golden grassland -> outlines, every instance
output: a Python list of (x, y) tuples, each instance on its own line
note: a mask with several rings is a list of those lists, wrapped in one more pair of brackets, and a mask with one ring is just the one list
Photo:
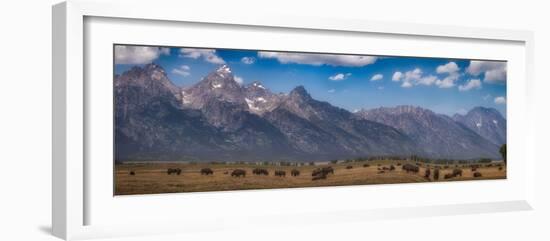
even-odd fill
[[(244, 163), (240, 164), (162, 163), (127, 163), (115, 165), (115, 180), (114, 195), (121, 195), (190, 192), (259, 189), (309, 187), (379, 184), (427, 182), (433, 182), (433, 168), (440, 167), (440, 176), (437, 182), (494, 179), (506, 179), (506, 168), (503, 164), (500, 171), (497, 165), (482, 164), (477, 170), (483, 176), (475, 178), (469, 165), (437, 165), (421, 163), (419, 173), (407, 173), (397, 164), (414, 163), (410, 161), (397, 161), (381, 160), (379, 161), (371, 161), (317, 165), (291, 166), (283, 166), (248, 164)], [(334, 174), (329, 174), (326, 179), (318, 180), (312, 180), (312, 171), (318, 167), (330, 166), (334, 168)], [(445, 174), (452, 173), (454, 168), (459, 168), (463, 170), (463, 175), (444, 180)], [(232, 177), (231, 172), (236, 169), (246, 169), (246, 177)], [(251, 171), (255, 168), (263, 168), (269, 170), (269, 175), (254, 175)], [(180, 175), (167, 175), (167, 168), (180, 168), (182, 171)], [(214, 171), (213, 175), (201, 175), (201, 168), (210, 168)], [(280, 177), (273, 175), (276, 170), (286, 171), (286, 177)], [(393, 171), (386, 170), (381, 174), (379, 169), (393, 165), (397, 168)], [(430, 168), (432, 173), (429, 179), (424, 177), (426, 168)], [(300, 175), (295, 177), (290, 175), (292, 169), (300, 170)], [(371, 166), (364, 168), (364, 163)], [(347, 169), (348, 165), (354, 168)], [(130, 175), (131, 171), (135, 175)]]

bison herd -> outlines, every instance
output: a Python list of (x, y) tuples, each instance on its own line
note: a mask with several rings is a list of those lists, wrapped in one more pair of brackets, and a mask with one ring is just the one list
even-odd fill
[[(330, 174), (334, 174), (334, 168), (331, 166), (327, 166), (323, 167), (319, 167), (312, 170), (311, 176), (313, 181), (326, 179)], [(430, 181), (433, 176), (433, 180), (437, 181), (440, 177), (440, 169), (446, 169), (450, 167), (447, 165), (441, 167), (439, 166), (427, 165), (423, 173), (423, 177)], [(401, 167), (404, 172), (409, 173), (416, 174), (420, 172), (421, 163), (417, 163), (413, 164), (409, 163), (397, 163), (396, 165)], [(445, 173), (443, 176), (444, 179), (449, 179), (463, 176), (463, 169), (455, 165), (454, 169), (449, 173)], [(477, 169), (483, 166), (479, 164), (473, 164), (469, 165), (463, 165), (462, 168), (469, 168), (474, 178), (479, 178), (483, 176)], [(223, 172), (224, 175), (230, 175), (233, 177), (246, 177), (247, 171), (243, 169), (235, 169)], [(377, 164), (378, 174), (396, 170), (395, 165), (383, 166), (381, 164)], [(265, 168), (255, 168), (251, 171), (254, 175), (263, 176), (269, 176), (269, 171)], [(167, 175), (181, 175), (183, 169), (177, 168), (168, 168), (166, 171)], [(200, 168), (200, 174), (208, 176), (210, 175), (214, 175), (214, 170), (210, 168)], [(273, 174), (276, 177), (286, 177), (287, 171), (283, 170), (275, 170)], [(300, 170), (296, 169), (292, 169), (289, 174), (293, 177), (300, 176)], [(501, 164), (491, 165), (493, 164), (484, 166), (489, 167), (498, 167), (499, 172), (504, 169)], [(130, 170), (128, 174), (132, 176), (136, 175), (136, 171)], [(346, 165), (344, 169), (353, 169), (353, 165)], [(370, 163), (361, 165), (365, 168), (371, 167)]]

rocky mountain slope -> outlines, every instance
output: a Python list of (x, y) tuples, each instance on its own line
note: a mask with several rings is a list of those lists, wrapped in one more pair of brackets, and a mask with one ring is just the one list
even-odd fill
[(498, 148), (475, 132), (450, 118), (417, 108), (395, 110), (383, 108), (354, 114), (346, 110), (333, 106), (329, 103), (316, 100), (300, 85), (287, 94), (274, 94), (259, 81), (243, 86), (237, 83), (230, 68), (224, 65), (211, 72), (200, 81), (188, 88), (177, 87), (168, 78), (164, 69), (155, 63), (140, 67), (135, 67), (120, 75), (115, 77), (115, 154), (117, 160), (163, 160), (172, 161), (185, 160), (208, 161), (323, 161), (334, 159), (384, 155), (408, 156), (415, 155), (432, 157), (463, 158), (496, 157)]

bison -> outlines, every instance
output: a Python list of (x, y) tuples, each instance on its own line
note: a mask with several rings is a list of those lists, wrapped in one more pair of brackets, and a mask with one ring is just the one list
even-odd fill
[(503, 170), (503, 167), (499, 167), (498, 170), (501, 171)]
[(278, 170), (274, 172), (274, 174), (275, 176), (284, 177), (286, 176), (286, 172), (282, 170)]
[(434, 169), (434, 173), (433, 176), (434, 180), (438, 180), (439, 178), (439, 168), (435, 168), (437, 169)]
[(203, 175), (212, 175), (214, 173), (212, 169), (210, 168), (203, 168), (200, 170), (202, 176)]
[(371, 166), (368, 164), (365, 164), (362, 166), (366, 168), (369, 167)]
[(452, 173), (449, 173), (444, 175), (444, 179), (449, 179), (455, 177)]
[(454, 177), (458, 176), (462, 176), (463, 170), (458, 168), (455, 168), (452, 173), (452, 174)]
[(409, 172), (418, 173), (419, 171), (419, 167), (414, 165), (410, 164), (407, 163), (402, 166), (402, 169), (406, 171), (408, 174)]
[(430, 169), (426, 169), (425, 172), (424, 177), (428, 179), (430, 178), (431, 174), (431, 170)]
[(477, 177), (482, 177), (482, 174), (479, 172), (475, 172), (473, 173), (473, 177), (479, 178)]
[(257, 168), (253, 169), (253, 174), (258, 175), (267, 175), (265, 176), (269, 175), (269, 173), (267, 169), (261, 168)]
[(313, 176), (312, 181), (320, 180), (328, 178), (327, 177), (327, 175), (323, 173), (319, 174), (321, 175), (317, 175)]
[(390, 169), (388, 170), (393, 171), (395, 170), (395, 166), (391, 165), (390, 164)]
[(346, 169), (352, 169), (354, 167), (350, 165), (351, 166), (346, 166)]
[(291, 172), (291, 176), (299, 176), (300, 175), (300, 171), (296, 169), (293, 169)]
[(135, 174), (135, 172), (134, 171), (130, 171), (129, 174), (130, 175), (134, 176)]
[(231, 176), (236, 177), (242, 177), (240, 176), (245, 177), (246, 175), (246, 171), (242, 169), (236, 169), (232, 171)]
[(325, 178), (329, 175), (327, 174), (334, 174), (334, 170), (333, 168), (329, 166), (329, 167), (318, 168), (312, 171), (312, 176), (315, 177), (311, 180), (314, 180), (327, 179)]
[(180, 175), (181, 173), (181, 169), (179, 168), (168, 168), (167, 170), (167, 174), (169, 175), (173, 174)]

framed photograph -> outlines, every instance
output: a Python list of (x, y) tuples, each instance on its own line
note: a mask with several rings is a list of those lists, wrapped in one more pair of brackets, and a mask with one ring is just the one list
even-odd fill
[(532, 33), (526, 31), (483, 29), (396, 23), (369, 22), (341, 19), (311, 19), (264, 15), (253, 18), (233, 16), (204, 16), (198, 12), (180, 15), (178, 3), (165, 4), (152, 13), (146, 3), (132, 4), (131, 11), (119, 2), (68, 1), (53, 7), (54, 76), (53, 217), (53, 234), (65, 239), (73, 239), (161, 233), (192, 232), (253, 225), (292, 225), (306, 222), (323, 223), (375, 219), (383, 217), (414, 217), (532, 209), (535, 159), (531, 150), (534, 142), (529, 101), (532, 53)]

